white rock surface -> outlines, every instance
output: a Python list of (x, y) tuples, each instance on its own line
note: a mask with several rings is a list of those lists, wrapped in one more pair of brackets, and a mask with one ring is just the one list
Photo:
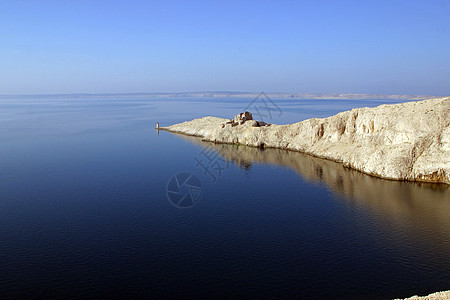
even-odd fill
[(408, 298), (403, 299), (405, 300), (441, 300), (450, 299), (450, 291), (446, 291), (444, 292), (439, 292), (431, 294), (427, 296), (415, 296)]
[(340, 162), (347, 166), (372, 175), (388, 179), (445, 183), (450, 184), (450, 97), (390, 105), (383, 105), (373, 108), (359, 108), (343, 112), (331, 117), (322, 119), (311, 119), (288, 125), (274, 125), (254, 128), (249, 121), (235, 127), (221, 125), (230, 120), (214, 117), (205, 117), (159, 129), (201, 137), (205, 140), (217, 143), (241, 144), (249, 146), (278, 148), (298, 151)]

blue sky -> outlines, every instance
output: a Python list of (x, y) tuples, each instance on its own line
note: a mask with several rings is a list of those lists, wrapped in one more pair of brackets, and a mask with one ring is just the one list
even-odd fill
[(46, 1), (0, 0), (0, 94), (169, 92), (190, 91), (251, 91), (317, 93), (360, 93), (449, 95), (450, 89), (450, 0), (444, 0), (304, 1), (118, 1), (107, 0)]

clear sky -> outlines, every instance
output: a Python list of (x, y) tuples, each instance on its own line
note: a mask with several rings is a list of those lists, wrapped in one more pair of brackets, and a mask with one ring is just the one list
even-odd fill
[(0, 94), (169, 92), (188, 91), (251, 91), (317, 93), (361, 93), (450, 95), (450, 0), (441, 0), (305, 1), (230, 1), (175, 1), (51, 0), (0, 0)]

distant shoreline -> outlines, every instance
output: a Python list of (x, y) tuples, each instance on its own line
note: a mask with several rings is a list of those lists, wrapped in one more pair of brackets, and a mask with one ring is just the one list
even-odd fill
[(85, 93), (63, 94), (51, 94), (9, 95), (0, 95), (0, 99), (18, 99), (41, 98), (125, 98), (147, 98), (151, 97), (166, 98), (175, 98), (179, 97), (190, 98), (248, 98), (252, 99), (261, 96), (265, 96), (276, 99), (360, 99), (381, 99), (404, 100), (422, 100), (445, 96), (446, 95), (414, 95), (392, 94), (360, 94), (356, 93), (350, 94), (328, 93), (330, 94), (308, 93), (275, 93), (241, 92), (216, 92), (189, 92), (167, 93), (101, 93), (95, 94)]

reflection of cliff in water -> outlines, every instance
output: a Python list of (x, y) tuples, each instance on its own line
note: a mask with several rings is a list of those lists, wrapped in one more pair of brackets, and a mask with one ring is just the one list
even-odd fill
[(426, 233), (431, 231), (443, 238), (450, 240), (450, 189), (448, 185), (442, 184), (420, 183), (391, 181), (373, 177), (351, 169), (345, 168), (341, 164), (297, 152), (278, 149), (263, 149), (243, 146), (224, 144), (218, 144), (203, 142), (198, 138), (183, 136), (187, 139), (204, 147), (211, 147), (225, 159), (247, 169), (253, 164), (273, 164), (293, 168), (301, 177), (310, 182), (324, 183), (335, 193), (353, 204), (359, 206), (364, 205), (369, 209), (390, 216), (397, 221), (411, 223), (413, 227), (418, 226), (416, 234)]

